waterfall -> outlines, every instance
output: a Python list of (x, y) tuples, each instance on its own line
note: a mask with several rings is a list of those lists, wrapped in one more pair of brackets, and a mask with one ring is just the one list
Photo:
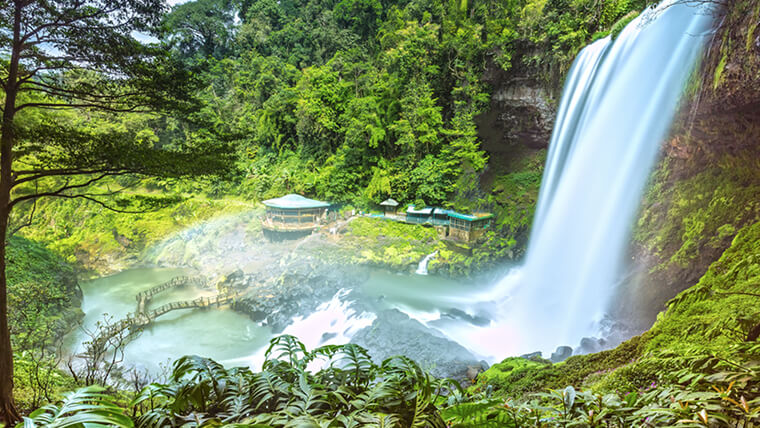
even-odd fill
[(629, 24), (613, 42), (609, 37), (591, 44), (579, 53), (566, 81), (551, 141), (534, 224), (524, 264), (502, 280), (492, 292), (480, 299), (495, 301), (496, 309), (489, 310), (497, 319), (490, 327), (474, 331), (470, 328), (446, 332), (474, 350), (500, 356), (538, 350), (549, 352), (559, 345), (576, 346), (583, 337), (596, 335), (619, 278), (632, 224), (648, 176), (677, 109), (678, 102), (712, 27), (711, 8), (667, 0), (655, 8), (647, 10)]
[(432, 253), (427, 255), (419, 262), (418, 267), (415, 273), (419, 275), (428, 275), (428, 264), (431, 259), (437, 255), (437, 250)]
[[(609, 36), (595, 42), (584, 49), (579, 53), (569, 72), (560, 102), (550, 143), (539, 198), (541, 200), (551, 200), (557, 187), (559, 178), (570, 152), (574, 135), (583, 112), (583, 106), (586, 101), (589, 91), (589, 87), (595, 75), (601, 60), (612, 42)], [(536, 211), (534, 222), (536, 228), (540, 227), (548, 204), (539, 204)]]
[(552, 138), (533, 231), (521, 275), (522, 283), (514, 289), (510, 300), (520, 306), (512, 308), (531, 331), (533, 346), (544, 351), (562, 344), (576, 345), (583, 336), (595, 335), (612, 296), (628, 241), (631, 225), (639, 204), (643, 189), (660, 147), (675, 114), (678, 102), (713, 22), (709, 11), (684, 4), (665, 2), (655, 9), (645, 12), (626, 27), (614, 42), (607, 38), (590, 45), (579, 54), (566, 84)]

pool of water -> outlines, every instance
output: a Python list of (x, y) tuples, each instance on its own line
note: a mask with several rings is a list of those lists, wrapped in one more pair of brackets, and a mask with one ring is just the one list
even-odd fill
[[(451, 324), (463, 326), (488, 322), (488, 317), (468, 305), (477, 286), (429, 275), (399, 274), (373, 269), (366, 281), (354, 287), (359, 293), (342, 290), (331, 299), (318, 306), (312, 314), (295, 318), (280, 334), (291, 334), (297, 337), (311, 349), (320, 345), (347, 343), (357, 330), (371, 325), (377, 312), (386, 309), (397, 309), (433, 328), (445, 331)], [(227, 366), (248, 366), (258, 370), (263, 362), (263, 354), (274, 333), (267, 327), (261, 326), (247, 316), (228, 309), (180, 309), (166, 314), (152, 323), (124, 348), (124, 363), (156, 373), (171, 361), (183, 355), (195, 354), (211, 358)], [(146, 269), (129, 270), (82, 283), (84, 320), (83, 329), (94, 331), (97, 323), (107, 317), (115, 322), (136, 310), (136, 294), (186, 273), (180, 269)], [(213, 294), (213, 291), (187, 286), (162, 292), (151, 300), (149, 307), (154, 308), (166, 303), (193, 299)], [(79, 352), (83, 350), (82, 342), (89, 338), (82, 329), (78, 329), (67, 340), (69, 352)], [(356, 307), (350, 304), (359, 298), (362, 304)]]
[[(228, 309), (213, 309), (207, 310), (189, 309), (171, 312), (160, 317), (126, 346), (124, 358), (128, 364), (154, 372), (160, 370), (162, 365), (183, 355), (196, 354), (214, 359), (223, 363), (235, 365), (237, 360), (257, 353), (265, 347), (271, 336), (270, 330), (255, 323), (246, 316)], [(179, 269), (131, 269), (123, 272), (82, 283), (84, 319), (82, 325), (84, 329), (94, 330), (98, 322), (109, 316), (115, 321), (136, 310), (136, 294), (186, 273)], [(154, 308), (168, 302), (193, 299), (203, 295), (209, 295), (208, 291), (190, 287), (168, 290), (156, 296), (149, 305)], [(78, 352), (83, 349), (82, 342), (89, 338), (82, 329), (77, 329), (67, 340), (70, 351)]]

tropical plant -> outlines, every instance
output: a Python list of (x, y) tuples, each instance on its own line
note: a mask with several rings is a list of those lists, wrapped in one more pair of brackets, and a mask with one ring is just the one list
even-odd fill
[(138, 427), (203, 426), (258, 426), (281, 427), (301, 426), (360, 427), (398, 427), (433, 428), (446, 427), (435, 406), (441, 395), (459, 389), (454, 382), (435, 380), (410, 359), (403, 357), (389, 358), (379, 365), (373, 362), (365, 349), (353, 344), (324, 346), (310, 351), (294, 337), (285, 335), (273, 339), (266, 353), (262, 371), (256, 374), (245, 368), (226, 369), (212, 360), (196, 356), (183, 357), (175, 363), (171, 381), (166, 384), (152, 384), (145, 388), (132, 403), (139, 416), (136, 421)]
[(732, 358), (696, 350), (683, 350), (679, 353), (666, 352), (650, 357), (662, 360), (674, 360), (681, 368), (672, 372), (660, 373), (661, 384), (654, 382), (647, 388), (622, 395), (618, 393), (595, 393), (591, 391), (578, 391), (570, 385), (564, 389), (532, 394), (525, 400), (518, 402), (495, 395), (488, 390), (472, 396), (451, 395), (447, 408), (442, 410), (442, 416), (453, 428), (484, 427), (647, 427), (662, 426), (685, 427), (759, 427), (760, 423), (760, 344), (753, 342), (744, 342), (735, 345), (725, 353)]
[(104, 389), (99, 387), (91, 386), (65, 395), (60, 405), (47, 405), (31, 413), (17, 428), (31, 428), (41, 427), (52, 428), (62, 428), (67, 427), (74, 428), (97, 427), (134, 428), (132, 420), (127, 416), (122, 408), (117, 405), (109, 395), (103, 393)]

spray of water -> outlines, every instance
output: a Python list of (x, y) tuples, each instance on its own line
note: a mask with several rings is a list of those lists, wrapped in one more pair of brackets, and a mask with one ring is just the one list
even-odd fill
[[(322, 304), (310, 315), (303, 317), (295, 317), (292, 322), (281, 334), (296, 336), (310, 351), (322, 345), (344, 344), (348, 343), (353, 335), (358, 331), (371, 325), (376, 315), (364, 312), (358, 313), (351, 307), (351, 301), (345, 299), (348, 294), (348, 290), (340, 290), (331, 300)], [(247, 365), (257, 370), (261, 368), (265, 359), (265, 348), (261, 348), (256, 354), (232, 361), (239, 365)], [(314, 370), (319, 370), (323, 361), (318, 359), (309, 369)]]

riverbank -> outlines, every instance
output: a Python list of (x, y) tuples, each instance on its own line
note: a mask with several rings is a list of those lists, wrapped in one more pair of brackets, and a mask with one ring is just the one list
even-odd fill
[(168, 201), (153, 209), (147, 207), (145, 213), (131, 214), (118, 213), (86, 200), (62, 200), (53, 198), (40, 200), (34, 214), (32, 224), (19, 232), (25, 237), (41, 243), (75, 267), (82, 278), (97, 277), (117, 272), (139, 263), (145, 251), (156, 243), (173, 234), (208, 220), (252, 209), (256, 206), (253, 202), (232, 198), (209, 198), (197, 195), (192, 196), (143, 190), (133, 192), (132, 197), (159, 197)]
[[(220, 272), (244, 268), (250, 263), (269, 263), (290, 246), (288, 240), (278, 244), (268, 242), (261, 232), (259, 219), (264, 209), (255, 202), (231, 198), (212, 199), (200, 197), (186, 197), (160, 209), (139, 214), (121, 214), (106, 210), (87, 201), (42, 201), (35, 215), (34, 226), (21, 230), (25, 237), (42, 243), (76, 267), (82, 279), (112, 274), (134, 266), (198, 267), (202, 264), (210, 265), (213, 258)], [(520, 226), (504, 226), (498, 210), (496, 225), (476, 243), (456, 243), (440, 239), (432, 227), (396, 223), (377, 218), (358, 217), (322, 228), (317, 238), (337, 245), (338, 253), (323, 253), (323, 257), (340, 258), (340, 263), (368, 265), (398, 272), (412, 272), (425, 256), (437, 251), (429, 266), (430, 273), (451, 277), (467, 277), (490, 272), (518, 258), (525, 243), (521, 236), (529, 226), (526, 220), (520, 220)], [(254, 246), (265, 245), (274, 251), (269, 260), (245, 260), (246, 246)], [(221, 252), (230, 252), (241, 256), (233, 260), (228, 257), (214, 257)], [(330, 231), (333, 227), (338, 231), (333, 236)]]
[(28, 411), (39, 406), (51, 397), (59, 397), (61, 393), (76, 386), (70, 377), (59, 371), (56, 367), (58, 344), (64, 334), (83, 318), (83, 313), (80, 307), (82, 295), (77, 282), (75, 267), (39, 243), (15, 235), (9, 239), (7, 251), (8, 303), (12, 309), (9, 313), (9, 325), (14, 353), (14, 393), (20, 409)]

